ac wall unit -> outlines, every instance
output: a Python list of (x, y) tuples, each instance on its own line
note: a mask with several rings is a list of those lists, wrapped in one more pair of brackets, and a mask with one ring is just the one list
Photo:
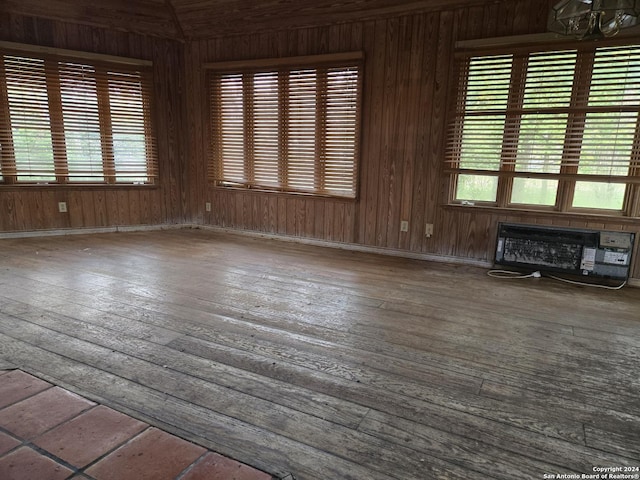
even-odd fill
[(504, 223), (499, 223), (498, 229), (495, 264), (521, 268), (619, 280), (626, 280), (629, 275), (635, 234), (630, 232), (618, 232)]

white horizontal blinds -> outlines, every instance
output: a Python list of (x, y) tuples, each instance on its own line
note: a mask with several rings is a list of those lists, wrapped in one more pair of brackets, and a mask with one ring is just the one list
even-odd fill
[(339, 66), (323, 66), (266, 68), (235, 72), (211, 72), (209, 79), (212, 141), (209, 173), (210, 179), (220, 185), (347, 197), (355, 197), (356, 187), (359, 85), (359, 65)]
[(157, 176), (156, 144), (151, 125), (151, 80), (149, 74), (138, 67), (121, 65), (115, 68), (106, 64), (81, 61), (54, 55), (27, 56), (5, 53), (3, 57), (3, 76), (0, 80), (0, 106), (2, 113), (0, 124), (0, 138), (3, 147), (2, 160), (4, 183), (153, 183)]
[[(149, 162), (148, 158), (155, 158), (155, 142), (151, 140), (148, 109), (145, 105), (150, 97), (149, 86), (144, 80), (142, 73), (135, 71), (127, 72), (107, 70), (108, 86), (109, 110), (112, 135), (112, 149), (113, 159), (105, 158), (106, 173), (110, 176), (109, 181), (129, 183), (147, 183), (152, 181), (157, 174), (154, 162)], [(114, 172), (110, 171), (111, 161)]]
[(64, 129), (64, 136), (66, 143), (67, 174), (70, 181), (104, 181), (102, 157), (102, 149), (95, 68), (89, 65), (65, 62), (60, 62), (59, 66), (60, 76), (60, 87)]
[[(632, 160), (632, 153), (638, 130), (638, 113), (640, 109), (640, 46), (632, 46), (601, 48), (596, 51), (589, 94), (588, 109), (582, 134), (580, 159), (577, 173), (588, 175), (623, 176), (628, 175)], [(594, 198), (606, 198), (605, 207), (619, 210), (623, 207), (625, 192), (625, 185), (617, 184), (604, 184), (578, 181), (572, 205), (578, 207), (597, 208), (601, 205), (594, 205)]]
[(345, 196), (352, 195), (356, 188), (355, 180), (357, 175), (358, 121), (358, 98), (359, 80), (357, 68), (333, 68), (328, 70), (326, 80), (326, 127), (324, 188), (329, 192), (336, 192)]
[(10, 136), (13, 147), (13, 162), (18, 181), (41, 182), (47, 182), (56, 180), (47, 83), (47, 76), (44, 59), (4, 55), (4, 64), (7, 99), (9, 115), (9, 131), (2, 131), (2, 139), (3, 149)]

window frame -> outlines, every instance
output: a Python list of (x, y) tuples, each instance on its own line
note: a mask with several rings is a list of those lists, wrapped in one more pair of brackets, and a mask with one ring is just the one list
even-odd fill
[[(331, 54), (208, 63), (204, 65), (206, 94), (209, 102), (207, 110), (207, 180), (214, 188), (271, 193), (278, 193), (354, 200), (358, 198), (359, 188), (359, 178), (364, 58), (362, 51)], [(277, 130), (278, 136), (277, 165), (271, 165), (271, 170), (277, 169), (277, 184), (261, 184), (249, 175), (242, 182), (225, 179), (221, 171), (222, 165), (221, 145), (215, 141), (221, 139), (221, 127), (222, 117), (217, 116), (214, 104), (216, 100), (216, 77), (235, 74), (243, 77), (243, 135), (252, 135), (255, 126), (253, 97), (256, 87), (248, 85), (248, 76), (273, 74), (278, 77), (278, 111)], [(353, 123), (349, 126), (353, 139), (349, 144), (353, 153), (345, 164), (349, 164), (345, 169), (349, 171), (349, 190), (325, 189), (323, 181), (327, 172), (325, 158), (320, 152), (324, 152), (329, 128), (326, 123), (327, 100), (322, 98), (327, 90), (326, 74), (333, 69), (355, 70), (355, 100), (348, 105), (354, 108)], [(309, 157), (298, 157), (309, 163), (305, 168), (314, 170), (313, 178), (314, 188), (297, 187), (288, 182), (291, 172), (287, 167), (288, 158), (295, 158), (289, 153), (291, 101), (293, 97), (287, 95), (292, 72), (314, 71), (320, 90), (316, 91), (315, 130), (323, 133), (314, 135), (313, 167)], [(249, 156), (243, 155), (244, 170), (254, 171), (252, 148), (249, 148)], [(246, 155), (247, 146), (246, 136), (243, 140)], [(253, 145), (255, 137), (248, 144)], [(249, 108), (244, 107), (249, 100)], [(338, 168), (342, 167), (343, 163), (338, 163)]]
[[(144, 187), (155, 186), (158, 182), (158, 152), (154, 121), (153, 66), (151, 61), (79, 51), (0, 41), (0, 140), (3, 146), (0, 157), (0, 188), (15, 187), (80, 187), (85, 186)], [(11, 116), (11, 103), (5, 57), (12, 58), (19, 69), (20, 60), (42, 62), (48, 100), (42, 104), (47, 110), (53, 162), (41, 176), (52, 178), (43, 180), (31, 168), (23, 169), (19, 167), (15, 149), (15, 136), (12, 125), (16, 118)], [(91, 74), (88, 78), (94, 89), (86, 95), (95, 105), (95, 120), (92, 127), (82, 128), (82, 113), (73, 118), (74, 104), (66, 104), (71, 106), (67, 117), (63, 103), (66, 83), (74, 81), (72, 74), (73, 67), (87, 67)], [(98, 169), (92, 164), (88, 166), (86, 157), (91, 155), (86, 145), (69, 149), (73, 154), (82, 158), (80, 166), (74, 166), (67, 155), (73, 132), (82, 135), (94, 133), (100, 137), (99, 146), (93, 150), (99, 151)], [(120, 168), (115, 167), (118, 159), (114, 151), (118, 136), (145, 136), (134, 142), (144, 147), (144, 160), (136, 157), (135, 161), (122, 163)], [(128, 109), (126, 99), (129, 95), (139, 100), (135, 105), (139, 111), (134, 114)], [(76, 128), (65, 131), (65, 122), (74, 121)], [(121, 138), (119, 142), (128, 142)]]
[[(551, 213), (577, 214), (618, 217), (640, 217), (640, 106), (636, 106), (633, 111), (638, 113), (635, 123), (635, 132), (631, 145), (628, 174), (624, 176), (579, 174), (577, 162), (572, 165), (566, 158), (569, 140), (584, 136), (585, 118), (593, 109), (587, 108), (594, 58), (597, 50), (613, 47), (640, 48), (640, 44), (636, 39), (624, 37), (593, 42), (569, 40), (561, 41), (548, 35), (532, 35), (525, 38), (511, 37), (473, 41), (458, 42), (453, 72), (454, 86), (450, 96), (448, 134), (443, 171), (446, 177), (445, 200), (447, 204), (493, 208), (508, 210), (521, 210)], [(512, 55), (513, 60), (509, 90), (509, 104), (522, 102), (527, 66), (518, 62), (524, 57), (528, 58), (533, 54), (558, 52), (572, 50), (577, 52), (576, 68), (572, 83), (572, 105), (568, 109), (567, 130), (564, 135), (565, 144), (561, 160), (560, 173), (544, 173), (516, 171), (514, 162), (505, 162), (506, 155), (515, 159), (519, 135), (510, 141), (503, 139), (499, 170), (460, 168), (460, 156), (469, 63), (472, 58), (506, 55)], [(573, 206), (575, 186), (578, 181), (621, 184), (626, 185), (622, 209), (588, 208)], [(515, 178), (536, 178), (557, 180), (555, 205), (520, 203), (512, 202), (513, 184)], [(466, 174), (498, 178), (496, 201), (490, 201), (457, 199), (458, 176)], [(519, 123), (525, 115), (521, 107), (520, 115), (505, 121), (505, 130), (509, 121)], [(582, 98), (576, 98), (576, 90), (582, 92)], [(569, 132), (575, 123), (583, 125)], [(575, 107), (574, 102), (580, 101), (585, 105)], [(508, 116), (510, 109), (506, 108), (502, 111)], [(623, 106), (618, 112), (625, 111)]]

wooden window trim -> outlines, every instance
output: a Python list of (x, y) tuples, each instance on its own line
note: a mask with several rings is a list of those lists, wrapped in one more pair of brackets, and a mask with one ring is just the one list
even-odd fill
[[(469, 60), (474, 57), (514, 54), (512, 77), (517, 78), (521, 75), (517, 62), (533, 53), (575, 49), (578, 53), (574, 83), (565, 136), (560, 174), (524, 172), (515, 171), (515, 162), (510, 161), (514, 149), (506, 133), (503, 139), (500, 170), (463, 169), (455, 159), (461, 150), (462, 131), (465, 122), (451, 122), (449, 144), (444, 172), (448, 177), (446, 196), (446, 202), (451, 205), (460, 204), (510, 210), (532, 209), (538, 211), (551, 211), (559, 213), (593, 214), (617, 217), (621, 215), (632, 217), (640, 217), (640, 112), (635, 120), (635, 134), (627, 176), (578, 174), (578, 163), (569, 161), (581, 144), (586, 123), (587, 113), (639, 112), (639, 107), (622, 105), (615, 108), (589, 106), (589, 88), (593, 72), (596, 49), (611, 47), (638, 47), (637, 38), (629, 37), (603, 41), (596, 44), (576, 41), (560, 42), (555, 38), (553, 42), (545, 35), (547, 42), (543, 44), (535, 43), (541, 36), (533, 36), (514, 45), (500, 39), (492, 39), (482, 42), (457, 42), (456, 67), (458, 91), (451, 97), (454, 102), (449, 106), (450, 118), (459, 116), (459, 105), (466, 102), (466, 82), (469, 72)], [(573, 195), (577, 181), (626, 184), (623, 207), (621, 211), (605, 209), (582, 208), (573, 206)], [(556, 206), (512, 204), (510, 200), (514, 178), (541, 178), (558, 180)], [(459, 174), (492, 176), (498, 178), (498, 188), (495, 202), (455, 200)], [(512, 84), (510, 88), (509, 105), (506, 110), (505, 131), (518, 131), (519, 121), (526, 110), (517, 104), (519, 93)], [(509, 113), (516, 117), (510, 120)], [(520, 85), (524, 88), (524, 80)]]
[[(1, 177), (0, 188), (11, 186), (100, 186), (104, 185), (125, 186), (147, 186), (157, 183), (158, 171), (157, 147), (152, 120), (152, 62), (135, 59), (0, 41), (0, 139), (3, 147), (0, 168)], [(22, 173), (17, 169), (8, 91), (7, 76), (4, 60), (4, 55), (19, 58), (44, 60), (47, 98), (53, 154), (53, 172), (56, 181), (18, 180)], [(92, 78), (95, 83), (95, 101), (97, 102), (102, 170), (102, 175), (85, 165), (76, 175), (79, 179), (70, 176), (68, 154), (66, 146), (68, 141), (65, 131), (65, 114), (63, 110), (61, 81), (65, 64), (76, 64), (85, 65), (94, 69)], [(139, 119), (142, 123), (138, 126), (144, 134), (144, 157), (129, 164), (128, 160), (117, 172), (112, 115), (109, 83), (113, 75), (131, 76), (131, 86), (139, 79), (142, 114)], [(101, 179), (90, 180), (93, 175)], [(118, 175), (125, 178), (118, 181)]]
[[(209, 63), (205, 65), (210, 103), (208, 125), (212, 134), (208, 150), (210, 154), (208, 171), (209, 179), (215, 187), (244, 190), (248, 189), (269, 192), (276, 192), (347, 199), (356, 199), (358, 191), (358, 175), (363, 64), (363, 52), (347, 52), (349, 53), (274, 59)], [(330, 93), (328, 85), (328, 72), (333, 68), (345, 68), (348, 73), (352, 78), (351, 103), (355, 109), (353, 132), (353, 143), (352, 147), (353, 157), (346, 161), (352, 167), (350, 181), (352, 187), (350, 192), (330, 186), (337, 184), (325, 178), (327, 164), (326, 147), (328, 100)], [(313, 185), (306, 188), (297, 187), (289, 165), (289, 157), (294, 154), (290, 151), (289, 145), (294, 123), (290, 117), (291, 101), (289, 95), (291, 86), (289, 74), (297, 70), (301, 72), (313, 71), (315, 90), (315, 132), (313, 137), (314, 159), (312, 166)], [(260, 73), (277, 73), (277, 101), (278, 109), (277, 120), (278, 136), (277, 157), (277, 186), (256, 181), (254, 167), (253, 125), (255, 120), (252, 108), (254, 101), (252, 94), (255, 90), (255, 85), (251, 86), (251, 78)], [(243, 75), (243, 111), (244, 177), (241, 183), (223, 177), (223, 144), (222, 117), (213, 110), (221, 108), (223, 94), (220, 80), (226, 75)], [(239, 165), (237, 155), (230, 165)], [(309, 175), (298, 170), (299, 175)]]

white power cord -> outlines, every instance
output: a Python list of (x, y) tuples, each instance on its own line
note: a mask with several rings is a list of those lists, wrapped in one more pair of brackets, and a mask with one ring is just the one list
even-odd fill
[(510, 279), (540, 278), (542, 276), (540, 272), (536, 271), (530, 274), (524, 274), (517, 272), (506, 270), (491, 270), (487, 272), (488, 276), (495, 278)]
[[(489, 277), (504, 279), (517, 279), (538, 278), (542, 277), (541, 271), (535, 271), (529, 274), (523, 274), (519, 272), (504, 270), (491, 270), (487, 272)], [(615, 286), (610, 286), (606, 285), (581, 282), (563, 278), (548, 274), (544, 276), (555, 280), (575, 285), (598, 288), (613, 290), (621, 290), (627, 283), (626, 279), (621, 285)]]
[(576, 281), (559, 277), (552, 275), (547, 275), (548, 277), (558, 281), (581, 286), (585, 286), (589, 287), (600, 288), (610, 290), (619, 290), (623, 288), (627, 283), (626, 279), (621, 285), (615, 286), (611, 286), (599, 284), (595, 284)]

